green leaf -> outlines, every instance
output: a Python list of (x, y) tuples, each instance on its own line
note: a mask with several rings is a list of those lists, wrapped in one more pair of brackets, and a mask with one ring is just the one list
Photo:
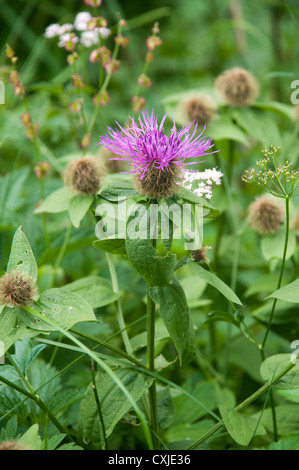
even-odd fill
[(216, 288), (220, 292), (229, 300), (234, 303), (241, 305), (243, 304), (230, 287), (226, 285), (223, 281), (214, 274), (208, 271), (195, 262), (191, 262), (187, 265), (193, 274), (198, 276), (206, 282)]
[(110, 181), (99, 190), (98, 195), (109, 201), (116, 201), (120, 198), (134, 198), (147, 199), (142, 197), (134, 187), (133, 183), (132, 178), (119, 177), (117, 178), (114, 176), (112, 180)]
[(33, 424), (25, 433), (25, 434), (18, 439), (18, 442), (22, 444), (27, 448), (30, 450), (41, 450), (41, 440), (39, 434), (39, 429), (38, 424)]
[(33, 346), (32, 342), (28, 338), (26, 339), (18, 340), (15, 344), (15, 354), (12, 356), (14, 360), (19, 367), (22, 372), (26, 375), (26, 370), (30, 365), (44, 349), (45, 349), (46, 345), (39, 345)]
[(228, 117), (223, 116), (216, 120), (209, 125), (208, 130), (208, 134), (214, 138), (212, 139), (216, 141), (225, 140), (230, 140), (238, 142), (242, 144), (247, 147), (249, 146), (248, 138), (245, 134), (240, 128), (240, 127), (233, 123)]
[[(26, 324), (20, 322), (18, 311), (15, 309), (5, 307), (0, 314), (0, 338), (2, 343), (4, 343), (4, 353), (19, 339), (20, 339), (37, 335), (38, 333), (31, 330), (27, 328)], [(3, 352), (1, 349), (1, 354)]]
[(41, 213), (45, 212), (50, 213), (58, 213), (66, 211), (69, 209), (70, 200), (72, 199), (73, 195), (68, 188), (64, 187), (57, 190), (52, 193), (41, 203), (37, 209), (35, 209), (34, 213)]
[[(190, 446), (192, 441), (196, 441), (206, 434), (206, 433), (210, 431), (213, 426), (214, 422), (211, 420), (206, 419), (200, 421), (196, 423), (185, 423), (171, 426), (171, 428), (167, 431), (166, 436), (166, 441), (171, 442), (182, 441), (187, 440)], [(181, 445), (178, 449), (182, 449)]]
[[(299, 421), (298, 404), (289, 404), (285, 405), (276, 406), (276, 414), (277, 426), (278, 432), (280, 436), (287, 436), (291, 434), (299, 434)], [(265, 410), (261, 421), (264, 426), (273, 433), (273, 422), (272, 411), (270, 408)]]
[(195, 194), (193, 191), (183, 187), (180, 187), (177, 193), (177, 197), (178, 196), (185, 202), (193, 204), (198, 204), (202, 206), (203, 208), (203, 216), (208, 217), (216, 217), (219, 213), (219, 211), (210, 205), (207, 201), (207, 200)]
[(277, 442), (275, 442), (271, 443), (268, 449), (269, 450), (299, 450), (299, 434), (293, 436), (289, 436), (282, 438)]
[(111, 283), (106, 279), (96, 276), (90, 276), (73, 282), (64, 286), (63, 289), (67, 291), (75, 293), (79, 295), (87, 302), (88, 302), (93, 309), (105, 306), (110, 304), (114, 302), (119, 299), (119, 294), (114, 293), (112, 289)]
[(175, 396), (173, 400), (175, 409), (175, 418), (174, 425), (185, 423), (192, 423), (212, 412), (216, 408), (217, 404), (215, 394), (215, 388), (214, 383), (210, 383), (202, 381), (196, 381), (194, 384), (191, 378), (189, 381), (183, 385), (183, 388), (196, 399), (197, 403), (202, 403), (203, 406), (194, 403), (194, 401), (187, 398), (185, 394), (181, 393), (180, 395)]
[(234, 410), (236, 403), (233, 393), (227, 389), (217, 389), (217, 393), (219, 408), (219, 410), (225, 426), (231, 437), (241, 446), (247, 446), (255, 435), (264, 435), (266, 432), (263, 426), (259, 425), (257, 420), (249, 416), (241, 414)]
[(169, 387), (165, 387), (157, 391), (158, 413), (159, 426), (163, 429), (169, 428), (172, 424), (174, 420), (175, 416), (175, 412), (172, 398), (171, 396)]
[(160, 256), (157, 250), (153, 246), (149, 240), (145, 239), (126, 239), (126, 248), (129, 259), (132, 264), (138, 272), (145, 280), (149, 285), (166, 286), (172, 277), (176, 264), (176, 255), (168, 252), (165, 256)]
[(97, 240), (93, 242), (93, 246), (98, 249), (103, 251), (115, 254), (126, 254), (125, 238), (121, 239), (121, 238), (108, 238), (101, 240)]
[(17, 269), (31, 276), (36, 280), (38, 271), (36, 261), (30, 245), (28, 240), (26, 236), (22, 230), (22, 226), (20, 226), (15, 233), (12, 244), (10, 256), (8, 263), (7, 270), (9, 273)]
[[(282, 259), (284, 250), (285, 239), (285, 235), (283, 231), (280, 231), (275, 234), (263, 236), (261, 243), (261, 248), (264, 258), (268, 261), (275, 258)], [(296, 236), (294, 232), (290, 232), (289, 235), (288, 245), (286, 259), (289, 259), (294, 253), (296, 249), (296, 243), (297, 245)]]
[[(58, 323), (61, 328), (68, 329), (80, 322), (97, 321), (97, 320), (91, 307), (87, 301), (77, 294), (63, 289), (56, 288), (50, 289), (42, 293), (38, 300), (38, 305), (42, 315)], [(55, 328), (37, 319), (33, 320), (32, 315), (22, 310), (22, 319), (33, 329), (45, 331), (51, 331)]]
[(293, 303), (299, 303), (299, 279), (298, 279), (293, 282), (285, 286), (274, 292), (266, 298), (276, 298), (283, 301)]
[[(128, 399), (109, 375), (104, 372), (98, 372), (96, 376), (96, 385), (100, 403), (107, 437), (112, 433), (115, 426), (130, 409), (131, 405)], [(81, 403), (78, 424), (80, 433), (85, 443), (100, 443), (101, 428), (96, 401), (95, 400), (92, 384), (87, 387), (85, 396)], [(135, 401), (138, 401), (142, 396), (144, 392), (152, 383), (152, 379), (147, 377), (143, 374), (136, 372), (131, 369), (122, 368), (114, 372), (122, 382)]]
[(195, 349), (195, 335), (191, 321), (190, 314), (185, 294), (180, 284), (176, 281), (172, 281), (170, 285), (163, 287), (150, 287), (150, 295), (152, 299), (159, 307), (160, 314), (179, 355), (181, 362), (183, 357), (185, 359), (189, 359), (194, 355)]
[(79, 195), (75, 195), (70, 199), (68, 208), (70, 217), (72, 223), (75, 228), (79, 228), (80, 224), (80, 223), (88, 211), (93, 201), (93, 196), (91, 195), (87, 196)]
[[(292, 365), (291, 357), (291, 353), (289, 354), (278, 354), (268, 357), (261, 365), (260, 369), (260, 373), (262, 377), (265, 381), (271, 381), (276, 379), (287, 367)], [(295, 364), (293, 368), (289, 372), (284, 375), (276, 385), (279, 389), (295, 389), (299, 387), (299, 364)]]

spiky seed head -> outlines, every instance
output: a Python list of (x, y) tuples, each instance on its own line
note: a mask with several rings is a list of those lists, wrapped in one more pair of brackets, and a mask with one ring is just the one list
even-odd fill
[(140, 194), (152, 199), (158, 199), (162, 198), (167, 199), (173, 196), (177, 191), (183, 179), (183, 172), (181, 168), (172, 162), (165, 169), (158, 169), (155, 162), (152, 162), (148, 167), (147, 171), (142, 179), (136, 174), (134, 175), (133, 180), (135, 188)]
[(209, 247), (202, 246), (200, 249), (196, 250), (191, 253), (191, 257), (194, 262), (203, 262), (207, 264), (209, 264), (209, 259), (207, 256), (207, 250), (211, 248)]
[(275, 197), (267, 195), (257, 198), (249, 207), (249, 221), (253, 229), (259, 233), (263, 235), (268, 234), (272, 234), (277, 233), (280, 229), (284, 221), (284, 215), (283, 210), (280, 204)]
[(211, 98), (203, 93), (193, 93), (188, 96), (182, 99), (179, 103), (178, 107), (178, 111), (181, 115), (184, 122), (192, 122), (197, 121), (199, 128), (209, 124), (217, 111), (217, 107)]
[(96, 194), (99, 190), (101, 186), (102, 182), (101, 180), (104, 173), (103, 168), (99, 160), (92, 156), (88, 156), (71, 161), (68, 165), (66, 169), (65, 176), (65, 184), (71, 189), (75, 192), (84, 195), (92, 195)]
[(35, 280), (28, 274), (23, 272), (16, 269), (9, 273), (4, 274), (0, 279), (0, 303), (3, 305), (7, 305), (11, 306), (16, 307), (28, 306), (32, 304), (37, 293), (37, 289)]
[(244, 69), (237, 67), (235, 67), (222, 73), (216, 80), (215, 85), (215, 89), (220, 98), (224, 100), (228, 104), (241, 107), (249, 105), (253, 103), (257, 97), (259, 92), (259, 86), (257, 81), (252, 74)]

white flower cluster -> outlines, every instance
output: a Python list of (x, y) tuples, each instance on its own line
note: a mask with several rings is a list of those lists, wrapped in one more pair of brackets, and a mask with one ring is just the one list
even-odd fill
[[(47, 27), (44, 34), (46, 38), (50, 38), (59, 37), (58, 47), (64, 47), (65, 43), (70, 40), (75, 44), (79, 42), (85, 47), (90, 47), (99, 43), (100, 38), (105, 39), (111, 34), (111, 30), (109, 28), (103, 27), (96, 28), (92, 30), (88, 30), (88, 22), (93, 19), (89, 12), (81, 12), (77, 14), (75, 19), (74, 24), (66, 24), (62, 25), (56, 24), (52, 24)], [(79, 31), (81, 33), (80, 38), (74, 33), (70, 34), (73, 30)]]
[(212, 192), (213, 182), (217, 185), (221, 185), (221, 178), (223, 175), (222, 173), (214, 168), (215, 169), (207, 169), (203, 172), (185, 172), (183, 183), (183, 186), (187, 189), (191, 190), (197, 195), (201, 197), (205, 197), (209, 200), (212, 196)]

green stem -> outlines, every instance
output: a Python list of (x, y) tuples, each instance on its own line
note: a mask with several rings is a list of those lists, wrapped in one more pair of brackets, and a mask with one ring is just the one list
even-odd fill
[[(121, 330), (121, 334), (126, 351), (129, 355), (133, 355), (133, 351), (128, 335), (123, 315), (122, 306), (119, 298), (117, 301), (117, 318), (120, 330)], [(112, 253), (106, 253), (107, 260), (111, 279), (113, 290), (117, 294), (119, 294), (119, 289), (116, 271)]]
[[(296, 364), (291, 364), (274, 379), (270, 380), (254, 393), (240, 404), (234, 408), (234, 411), (239, 412), (243, 411), (245, 409), (266, 392), (275, 384), (280, 381), (282, 377), (288, 373)], [(188, 448), (188, 450), (194, 450), (206, 440), (222, 428), (224, 422), (219, 422), (206, 433), (197, 441)]]
[(106, 372), (112, 379), (122, 391), (127, 398), (133, 408), (137, 414), (141, 423), (143, 427), (146, 439), (149, 446), (150, 450), (153, 450), (153, 444), (150, 431), (148, 425), (144, 416), (142, 412), (137, 404), (122, 382), (109, 366), (102, 360), (92, 351), (67, 330), (62, 327), (51, 319), (42, 316), (41, 314), (30, 307), (23, 307), (27, 312), (32, 314), (35, 317), (45, 322), (59, 331), (66, 337), (71, 341), (78, 346)]
[[(37, 393), (32, 389), (32, 392), (24, 389), (0, 375), (0, 381), (11, 388), (33, 400), (36, 404), (49, 418), (59, 431), (61, 433), (66, 435), (66, 439), (69, 443), (75, 441), (69, 436), (67, 432), (56, 417), (41, 399)], [(20, 376), (24, 382), (24, 376), (20, 375)], [(19, 373), (17, 369), (15, 370)]]
[[(285, 197), (286, 207), (286, 219), (285, 240), (283, 254), (281, 268), (277, 288), (276, 290), (280, 289), (283, 277), (286, 259), (288, 245), (289, 235), (289, 222), (290, 218), (289, 209), (289, 197)], [(274, 299), (269, 319), (266, 331), (263, 342), (262, 343), (261, 351), (264, 352), (267, 340), (271, 327), (277, 303), (277, 299)]]
[[(155, 357), (155, 304), (152, 300), (149, 291), (150, 287), (151, 286), (147, 285), (147, 367), (150, 371), (155, 372), (155, 365), (154, 361)], [(155, 379), (149, 389), (149, 394), (150, 416), (153, 435), (152, 434), (154, 445), (157, 451), (159, 447), (158, 432), (157, 400), (156, 389), (156, 384)]]
[(96, 381), (95, 370), (96, 372), (96, 366), (93, 360), (92, 359), (91, 363), (92, 385), (94, 396), (96, 403), (99, 417), (101, 425), (101, 435), (102, 449), (104, 450), (108, 450), (108, 446), (105, 427), (100, 401), (97, 390)]
[(69, 243), (72, 231), (72, 224), (71, 221), (67, 229), (64, 240), (59, 253), (55, 264), (55, 268), (58, 269), (60, 266), (63, 258), (65, 254), (66, 249)]

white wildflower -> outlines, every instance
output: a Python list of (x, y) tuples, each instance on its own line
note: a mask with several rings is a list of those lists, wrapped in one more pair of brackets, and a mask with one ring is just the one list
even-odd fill
[(53, 38), (57, 36), (59, 36), (64, 33), (63, 32), (61, 26), (58, 24), (50, 24), (46, 29), (44, 35), (47, 38)]
[(81, 31), (87, 31), (88, 29), (88, 23), (92, 18), (91, 14), (88, 12), (82, 12), (78, 13), (75, 19), (74, 26), (76, 30)]
[(99, 43), (99, 34), (97, 31), (93, 30), (94, 31), (84, 31), (81, 36), (80, 42), (86, 47), (90, 47)]
[(64, 33), (66, 34), (62, 34), (59, 38), (58, 47), (65, 47), (65, 44), (69, 41), (70, 41), (74, 44), (76, 44), (79, 40), (79, 39), (76, 35), (68, 33)]
[(207, 169), (203, 172), (185, 172), (185, 174), (183, 182), (183, 186), (187, 189), (192, 190), (197, 195), (201, 197), (203, 196), (209, 199), (212, 197), (212, 193), (213, 183), (217, 185), (221, 185), (221, 178), (223, 175), (222, 173), (214, 168), (215, 169)]
[(99, 27), (101, 28), (96, 28), (96, 32), (97, 30), (99, 34), (102, 39), (106, 39), (107, 38), (111, 35), (112, 31), (108, 28), (104, 27)]

